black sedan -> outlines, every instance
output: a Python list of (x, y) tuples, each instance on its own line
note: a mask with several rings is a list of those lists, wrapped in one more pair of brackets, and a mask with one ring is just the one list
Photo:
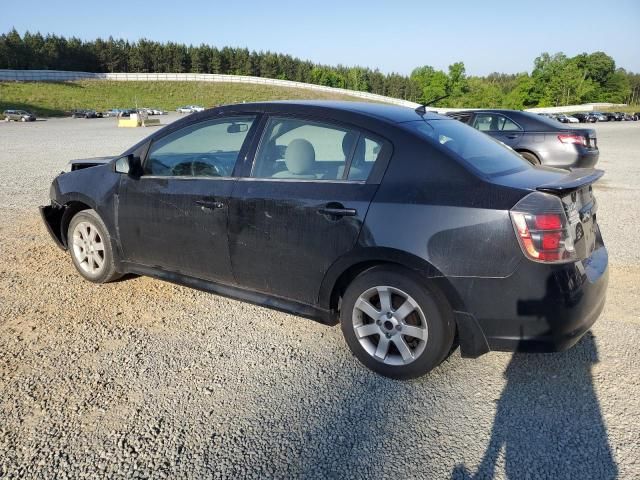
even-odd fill
[(592, 169), (569, 171), (533, 166), (497, 141), (457, 121), (416, 109), (345, 102), (273, 102), (225, 106), (190, 115), (161, 129), (117, 157), (73, 162), (72, 171), (59, 175), (50, 187), (51, 204), (40, 208), (44, 221), (59, 247), (68, 250), (78, 273), (91, 282), (104, 283), (128, 273), (147, 275), (307, 317), (329, 324), (340, 323), (347, 343), (357, 358), (374, 371), (395, 378), (410, 378), (424, 374), (442, 362), (458, 344), (464, 357), (476, 357), (491, 350), (556, 351), (572, 347), (592, 325), (603, 308), (608, 279), (608, 257), (596, 219), (596, 205), (592, 185), (603, 173)]
[(597, 118), (589, 113), (576, 113), (571, 115), (576, 118), (577, 118), (580, 123), (595, 123), (597, 122)]
[(562, 124), (547, 117), (527, 112), (511, 110), (469, 110), (447, 114), (495, 138), (513, 149), (534, 165), (540, 164), (560, 168), (586, 168), (595, 166), (599, 157), (596, 134), (594, 129), (574, 127)]

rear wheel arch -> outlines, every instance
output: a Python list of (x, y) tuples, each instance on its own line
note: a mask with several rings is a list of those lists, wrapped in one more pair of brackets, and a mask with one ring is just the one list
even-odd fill
[(538, 165), (542, 164), (542, 161), (539, 155), (532, 151), (527, 149), (516, 149), (516, 152), (520, 154), (528, 161), (533, 164), (537, 164)]
[(390, 249), (377, 249), (367, 258), (361, 254), (359, 258), (349, 261), (345, 259), (340, 260), (334, 264), (326, 275), (322, 285), (319, 297), (320, 306), (336, 313), (339, 308), (340, 299), (351, 282), (358, 276), (367, 270), (380, 266), (388, 266), (401, 269), (418, 279), (442, 301), (444, 306), (452, 310), (463, 310), (464, 308), (462, 300), (446, 278), (440, 271), (428, 262), (411, 254)]

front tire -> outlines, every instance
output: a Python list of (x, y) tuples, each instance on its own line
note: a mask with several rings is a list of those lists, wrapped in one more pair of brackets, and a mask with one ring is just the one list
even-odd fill
[(104, 222), (93, 209), (79, 211), (72, 219), (69, 225), (67, 236), (68, 249), (75, 267), (82, 277), (94, 283), (105, 283), (115, 280), (122, 275), (116, 271), (110, 236)]
[(411, 271), (393, 266), (378, 266), (370, 269), (361, 274), (349, 285), (342, 299), (340, 316), (341, 326), (346, 342), (353, 353), (366, 367), (382, 375), (396, 379), (408, 379), (422, 376), (440, 364), (451, 350), (455, 334), (455, 325), (450, 311), (438, 294), (426, 288), (424, 281)]

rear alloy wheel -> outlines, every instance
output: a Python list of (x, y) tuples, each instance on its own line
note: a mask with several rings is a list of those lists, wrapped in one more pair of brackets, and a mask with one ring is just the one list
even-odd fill
[(455, 333), (452, 320), (442, 313), (435, 296), (425, 288), (411, 272), (395, 267), (376, 267), (365, 272), (354, 280), (345, 293), (341, 307), (341, 325), (347, 343), (356, 357), (369, 368), (385, 376), (400, 379), (414, 378), (426, 373), (439, 364), (450, 351)]
[(541, 163), (537, 156), (531, 153), (527, 152), (519, 152), (520, 155), (526, 160), (533, 165), (540, 165)]
[(70, 222), (67, 239), (70, 253), (75, 267), (84, 278), (95, 283), (105, 283), (117, 279), (120, 275), (115, 268), (110, 236), (102, 220), (94, 210), (83, 210), (76, 214)]

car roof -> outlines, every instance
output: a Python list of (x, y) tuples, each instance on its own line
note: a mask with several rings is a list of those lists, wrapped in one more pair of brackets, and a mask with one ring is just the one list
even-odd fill
[(529, 130), (534, 131), (550, 131), (562, 128), (559, 123), (547, 117), (533, 113), (519, 110), (499, 109), (478, 109), (469, 111), (475, 113), (500, 113), (510, 118), (524, 128), (525, 131)]
[(444, 118), (434, 112), (418, 113), (413, 108), (385, 104), (364, 102), (309, 100), (286, 100), (280, 101), (260, 102), (228, 105), (221, 108), (238, 111), (247, 110), (245, 111), (283, 112), (293, 113), (297, 111), (301, 113), (313, 111), (320, 113), (327, 110), (354, 113), (378, 119), (391, 123), (400, 123), (424, 119), (426, 120)]

